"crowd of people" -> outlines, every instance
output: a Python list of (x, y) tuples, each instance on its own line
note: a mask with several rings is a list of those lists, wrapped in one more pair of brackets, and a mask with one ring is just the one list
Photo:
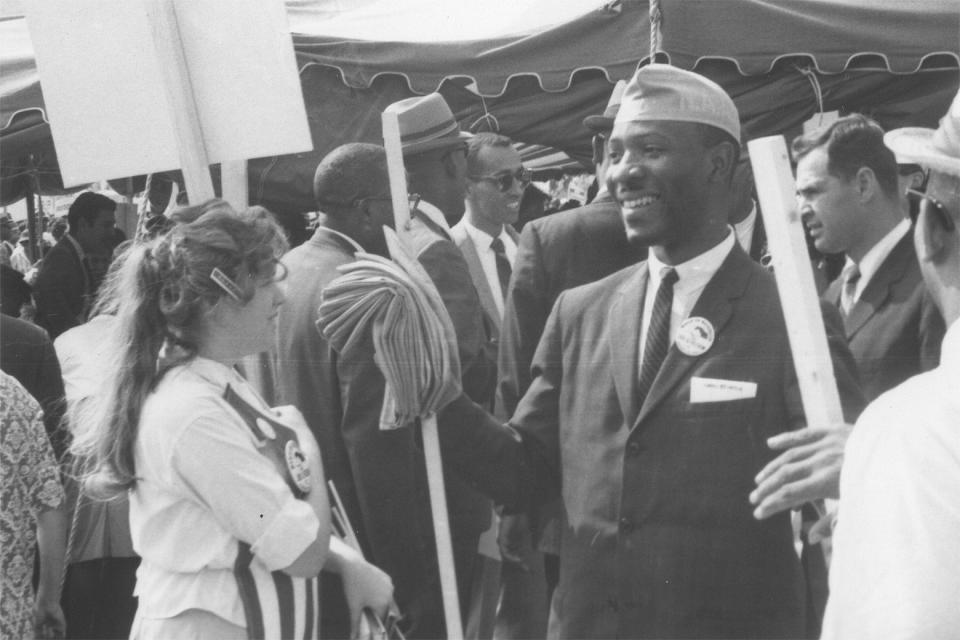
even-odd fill
[[(349, 143), (332, 150), (317, 166), (313, 184), (317, 213), (312, 237), (294, 248), (272, 215), (260, 206), (238, 211), (219, 199), (180, 208), (136, 238), (116, 245), (113, 200), (85, 192), (71, 205), (64, 234), (45, 255), (33, 281), (31, 322), (4, 302), (0, 338), (3, 484), (1, 637), (141, 638), (830, 638), (949, 638), (960, 634), (960, 558), (953, 542), (960, 533), (960, 450), (956, 436), (960, 297), (960, 94), (938, 128), (886, 131), (865, 115), (850, 114), (792, 141), (798, 210), (808, 233), (830, 354), (845, 423), (807, 423), (736, 104), (720, 86), (695, 73), (652, 62), (615, 87), (604, 112), (590, 116), (597, 190), (590, 203), (515, 226), (532, 176), (507, 135), (462, 132), (444, 98), (435, 93), (395, 103), (410, 201), (410, 220), (396, 232), (438, 291), (455, 332), (460, 394), (437, 415), (462, 630), (447, 629), (424, 448), (418, 427), (393, 428), (382, 361), (370, 334), (334, 346), (317, 327), (325, 289), (364, 254), (391, 258), (384, 227), (396, 228), (386, 153), (379, 144)], [(5, 222), (2, 259), (13, 261), (14, 230)], [(89, 258), (113, 253), (107, 270)]]

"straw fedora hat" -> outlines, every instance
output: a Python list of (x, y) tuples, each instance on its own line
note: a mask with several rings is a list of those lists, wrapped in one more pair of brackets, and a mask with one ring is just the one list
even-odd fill
[(960, 92), (958, 92), (948, 112), (941, 120), (937, 129), (910, 127), (893, 130), (885, 134), (884, 142), (895, 154), (899, 163), (916, 163), (928, 168), (960, 177)]
[(593, 132), (600, 133), (612, 129), (616, 115), (620, 107), (623, 94), (627, 84), (626, 80), (619, 80), (614, 87), (605, 109), (602, 115), (592, 115), (588, 116), (582, 121), (584, 126)]
[(438, 92), (432, 94), (405, 99), (389, 105), (388, 109), (397, 114), (403, 155), (407, 156), (458, 145), (472, 136), (468, 133), (461, 132), (458, 124), (444, 98)]

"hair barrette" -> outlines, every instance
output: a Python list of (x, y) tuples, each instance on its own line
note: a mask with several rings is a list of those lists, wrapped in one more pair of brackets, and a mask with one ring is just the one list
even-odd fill
[(210, 279), (217, 284), (225, 293), (239, 303), (243, 303), (243, 292), (237, 284), (222, 271), (216, 267), (211, 271)]

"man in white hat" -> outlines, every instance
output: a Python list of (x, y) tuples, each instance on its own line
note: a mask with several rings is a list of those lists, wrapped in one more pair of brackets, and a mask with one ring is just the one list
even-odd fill
[(861, 416), (847, 444), (840, 484), (840, 502), (823, 639), (886, 638), (936, 639), (957, 637), (960, 627), (960, 502), (960, 320), (960, 93), (937, 129), (905, 128), (886, 133), (885, 142), (902, 161), (919, 163), (930, 171), (926, 192), (912, 192), (921, 203), (912, 235), (924, 282), (949, 327), (942, 343), (940, 367), (914, 377), (875, 400)]
[[(506, 294), (498, 360), (498, 415), (508, 419), (531, 383), (530, 365), (555, 300), (564, 290), (598, 280), (642, 260), (646, 249), (628, 242), (618, 206), (608, 192), (604, 176), (607, 168), (606, 146), (627, 82), (622, 80), (614, 86), (603, 113), (587, 116), (582, 123), (592, 134), (593, 161), (599, 189), (593, 201), (583, 206), (536, 219), (525, 225), (521, 234), (509, 290)], [(504, 594), (497, 629), (506, 639), (540, 637), (545, 634), (548, 612), (547, 603), (558, 578), (558, 553), (562, 507), (558, 499), (545, 505), (531, 520), (524, 514), (503, 517), (501, 524), (501, 550), (504, 556)]]
[[(739, 150), (739, 119), (733, 101), (718, 85), (695, 73), (660, 64), (642, 67), (627, 86), (609, 141), (608, 189), (620, 206), (628, 238), (650, 246), (650, 259), (591, 284), (565, 291), (557, 299), (532, 364), (533, 382), (505, 429), (461, 396), (445, 410), (441, 431), (447, 461), (509, 508), (520, 509), (560, 493), (566, 518), (561, 542), (560, 581), (551, 601), (550, 638), (670, 637), (699, 638), (803, 637), (808, 634), (807, 587), (787, 513), (757, 522), (747, 499), (756, 473), (773, 455), (764, 444), (768, 436), (803, 425), (805, 420), (774, 278), (739, 247), (728, 223), (731, 181)], [(834, 311), (829, 324), (835, 371), (848, 410), (859, 410), (860, 396)]]

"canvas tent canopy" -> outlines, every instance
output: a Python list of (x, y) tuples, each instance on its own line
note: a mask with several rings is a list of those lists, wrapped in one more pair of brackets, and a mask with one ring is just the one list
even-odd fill
[[(448, 100), (464, 130), (498, 130), (520, 142), (560, 150), (589, 169), (590, 133), (580, 124), (585, 116), (601, 112), (616, 80), (628, 78), (650, 55), (651, 34), (660, 41), (658, 59), (702, 73), (723, 85), (737, 103), (744, 125), (752, 137), (782, 133), (793, 136), (817, 109), (864, 112), (886, 127), (935, 125), (957, 91), (960, 60), (960, 8), (955, 0), (568, 0), (486, 0), (483, 4), (466, 0), (286, 0), (286, 4), (314, 145), (310, 153), (250, 161), (250, 200), (283, 214), (312, 210), (311, 175), (320, 158), (335, 146), (350, 141), (380, 141), (380, 111), (392, 101), (437, 90)], [(35, 179), (46, 192), (58, 189), (56, 160), (44, 114), (40, 84), (22, 16), (0, 19), (0, 153), (4, 178), (0, 197), (5, 203), (21, 197), (27, 184)], [(123, 89), (122, 77), (106, 92)], [(660, 30), (651, 31), (651, 9)]]

